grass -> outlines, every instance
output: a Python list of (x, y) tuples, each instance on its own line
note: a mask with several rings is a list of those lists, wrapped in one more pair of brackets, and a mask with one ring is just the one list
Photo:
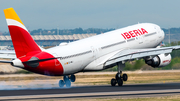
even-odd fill
[[(149, 73), (141, 73), (135, 72), (131, 73), (127, 73), (128, 77), (128, 80), (123, 84), (130, 84), (147, 83), (157, 83), (174, 82), (180, 82), (180, 71), (178, 72), (164, 72), (152, 73), (153, 71)], [(114, 73), (104, 74), (98, 74), (87, 75), (86, 73), (80, 74), (82, 75), (76, 74), (76, 82), (73, 84), (80, 85), (105, 85), (110, 84), (111, 79), (116, 77), (115, 76), (116, 72), (112, 72)], [(0, 81), (10, 81), (8, 80), (14, 81), (31, 80), (51, 80), (53, 79), (58, 81), (58, 80), (62, 79), (62, 76), (52, 77), (54, 76), (46, 76), (34, 74), (16, 74), (15, 76), (7, 75), (0, 75)]]
[[(180, 73), (178, 72), (166, 72), (168, 73), (164, 72), (166, 73), (132, 73), (128, 74), (128, 81), (124, 82), (124, 84), (129, 84), (146, 83), (157, 83), (174, 82), (180, 82)], [(76, 78), (77, 76), (77, 79), (75, 83), (76, 84), (87, 84), (91, 85), (90, 84), (94, 85), (105, 84), (110, 84), (110, 80), (115, 77), (116, 72), (115, 74), (103, 75), (90, 75), (92, 76), (86, 75), (82, 75), (78, 76), (77, 74)]]
[[(63, 101), (85, 101), (83, 100), (90, 101), (180, 101), (180, 95), (172, 95), (174, 96), (169, 96), (155, 97), (150, 97), (142, 98), (138, 97), (134, 98), (133, 97), (127, 98), (129, 97), (116, 97), (114, 98), (115, 97), (107, 98), (83, 98), (75, 99), (77, 98), (66, 99), (62, 99), (60, 100)], [(52, 99), (50, 100), (35, 100), (38, 101), (59, 101), (60, 99)]]
[[(176, 96), (171, 96), (159, 97), (155, 97), (141, 98), (124, 98), (126, 97), (122, 98), (108, 98), (96, 99), (96, 101), (179, 101), (180, 99), (180, 95), (174, 95)], [(80, 99), (79, 101), (81, 101)]]
[(19, 70), (14, 73), (15, 74), (34, 74), (32, 72), (22, 69)]

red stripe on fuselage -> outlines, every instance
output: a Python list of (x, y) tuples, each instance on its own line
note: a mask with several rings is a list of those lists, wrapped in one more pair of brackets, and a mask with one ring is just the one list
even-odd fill
[[(52, 59), (54, 60), (49, 60), (41, 62), (39, 62), (39, 66), (37, 67), (33, 67), (26, 65), (28, 64), (23, 63), (24, 67), (25, 65), (24, 69), (29, 70), (29, 71), (45, 75), (58, 76), (63, 75), (63, 71), (64, 72), (62, 64), (57, 60), (59, 59)], [(39, 60), (44, 59), (50, 58), (54, 58), (54, 56), (46, 52), (41, 52), (32, 56), (30, 56), (19, 58), (22, 62), (24, 62), (29, 60), (33, 57), (37, 57)]]

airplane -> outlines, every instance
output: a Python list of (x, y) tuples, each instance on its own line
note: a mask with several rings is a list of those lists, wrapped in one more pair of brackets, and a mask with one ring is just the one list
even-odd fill
[(180, 46), (162, 47), (156, 47), (164, 40), (164, 33), (162, 29), (158, 25), (151, 23), (140, 23), (123, 28), (115, 30), (87, 38), (65, 44), (47, 49), (41, 49), (36, 43), (33, 39), (28, 31), (16, 13), (13, 8), (8, 8), (4, 10), (5, 16), (13, 44), (15, 50), (16, 58), (11, 61), (0, 61), (0, 62), (5, 63), (10, 63), (12, 66), (17, 67), (36, 73), (44, 75), (53, 76), (63, 76), (63, 80), (59, 80), (59, 87), (65, 87), (63, 86), (69, 87), (71, 86), (71, 82), (75, 82), (76, 78), (74, 74), (80, 72), (84, 72), (99, 71), (110, 68), (117, 65), (118, 69), (117, 73), (114, 78), (111, 79), (111, 86), (116, 86), (117, 83), (119, 87), (122, 86), (124, 81), (127, 81), (129, 75), (121, 73), (125, 66), (125, 62), (134, 60), (135, 59), (144, 59), (145, 63), (155, 68), (162, 67), (168, 65), (171, 61), (171, 55), (170, 53), (174, 50), (180, 49)]

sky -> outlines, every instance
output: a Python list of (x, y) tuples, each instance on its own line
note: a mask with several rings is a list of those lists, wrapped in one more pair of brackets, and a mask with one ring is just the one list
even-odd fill
[(41, 28), (42, 29), (57, 29), (55, 28), (64, 29), (72, 29), (80, 27), (84, 29), (91, 28), (120, 28), (139, 23), (153, 23), (158, 25), (162, 28), (170, 28), (175, 27), (180, 28), (180, 0), (0, 0), (0, 31), (3, 32), (8, 31), (8, 29), (4, 15), (3, 9), (10, 8), (8, 7), (13, 7), (16, 12), (28, 30), (33, 30)]

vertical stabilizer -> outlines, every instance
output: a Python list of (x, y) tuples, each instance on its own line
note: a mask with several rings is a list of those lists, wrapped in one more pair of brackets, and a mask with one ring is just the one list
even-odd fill
[(33, 39), (24, 25), (16, 13), (13, 8), (7, 8), (9, 9), (4, 9), (4, 12), (7, 23), (11, 37), (12, 41), (16, 54), (17, 58), (24, 56), (28, 53), (33, 52), (41, 52), (41, 50), (34, 40)]

